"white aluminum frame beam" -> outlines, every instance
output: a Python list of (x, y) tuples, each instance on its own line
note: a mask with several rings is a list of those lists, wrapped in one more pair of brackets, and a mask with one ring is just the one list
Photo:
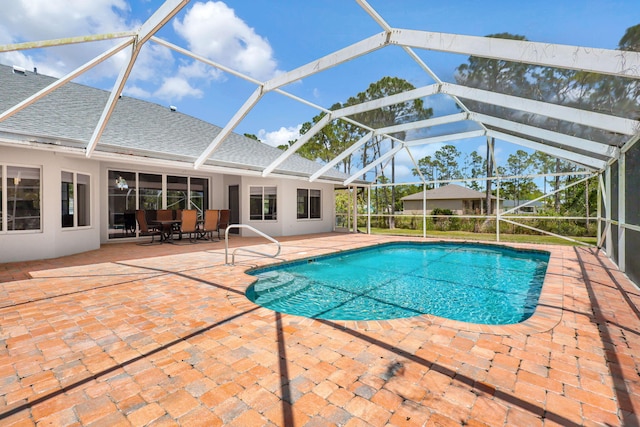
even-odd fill
[(426, 181), (425, 178), (420, 169), (419, 164), (415, 159), (410, 149), (410, 148), (405, 146), (406, 151), (410, 158), (414, 166), (417, 173), (423, 184), (424, 186)]
[[(354, 173), (344, 182), (345, 186), (354, 181), (359, 176), (364, 174), (380, 163), (389, 158), (392, 157), (403, 148), (407, 148), (412, 159), (414, 158), (407, 147), (456, 140), (484, 136), (486, 132), (485, 130), (478, 130), (476, 131), (472, 131), (445, 135), (402, 142), (394, 148)], [(350, 154), (367, 141), (370, 137), (367, 135), (342, 153), (340, 160)], [(336, 165), (334, 164), (330, 166), (326, 165), (319, 171), (323, 173), (331, 167)], [(353, 150), (349, 153), (345, 154), (347, 150)]]
[(246, 75), (202, 56), (167, 41), (156, 36), (152, 36), (150, 40), (160, 45), (175, 51), (181, 54), (218, 69), (248, 81), (257, 85), (262, 85), (263, 82)]
[[(532, 200), (529, 200), (524, 203), (509, 209), (502, 212), (502, 215), (507, 215), (515, 212), (519, 209), (523, 207), (527, 206), (541, 200), (579, 184), (592, 178), (595, 174), (592, 173), (587, 176), (577, 181), (572, 182), (568, 185), (564, 185), (560, 188), (551, 191), (547, 193)], [(514, 177), (499, 177), (504, 180), (512, 178)]]
[(333, 111), (334, 118), (338, 118), (348, 116), (373, 110), (388, 106), (393, 105), (436, 94), (440, 91), (440, 84), (432, 84), (397, 94), (365, 102)]
[(595, 158), (579, 154), (573, 152), (532, 141), (505, 133), (492, 130), (488, 130), (487, 135), (504, 141), (519, 145), (549, 154), (553, 156), (567, 160), (593, 169), (594, 168), (600, 170), (606, 167), (607, 162), (603, 160), (599, 160)]
[(569, 151), (573, 148), (612, 158), (617, 158), (620, 152), (617, 147), (589, 140), (528, 125), (479, 113), (471, 113), (470, 118), (492, 126), (498, 127), (502, 129), (516, 132), (527, 136), (539, 138), (566, 146)]
[(485, 136), (489, 132), (481, 129), (479, 130), (462, 132), (431, 137), (405, 141), (405, 145), (408, 147), (412, 147), (420, 145), (431, 144), (458, 140), (478, 137)]
[[(291, 71), (279, 75), (268, 81), (263, 83), (236, 113), (214, 140), (199, 157), (194, 164), (194, 168), (198, 169), (217, 148), (220, 144), (228, 135), (248, 113), (265, 93), (278, 90), (280, 87), (294, 82), (368, 53), (381, 48), (388, 44), (388, 38), (386, 33), (380, 33), (316, 60)], [(257, 92), (259, 92), (259, 96), (255, 97)], [(314, 136), (311, 133), (309, 137)]]
[(87, 158), (90, 158), (98, 143), (116, 106), (117, 102), (135, 62), (135, 61), (140, 50), (134, 44), (130, 58), (126, 65), (122, 68), (110, 93), (104, 109), (85, 150)]
[(330, 112), (324, 116), (315, 124), (292, 145), (286, 150), (275, 160), (262, 171), (262, 176), (265, 177), (292, 155), (303, 145), (324, 128), (327, 124), (333, 120)]
[(485, 103), (559, 119), (612, 132), (630, 135), (636, 135), (638, 123), (637, 121), (565, 106), (554, 104), (478, 89), (447, 83), (443, 83), (441, 87), (442, 92), (450, 95)]
[(318, 170), (317, 172), (310, 176), (309, 181), (313, 182), (348, 156), (352, 154), (359, 148), (374, 137), (374, 132), (369, 132), (355, 143), (348, 148), (343, 151), (331, 161)]
[(130, 59), (122, 69), (114, 84), (109, 97), (96, 127), (86, 148), (86, 157), (90, 158), (96, 147), (116, 106), (119, 97), (122, 92), (140, 51), (144, 44), (189, 2), (189, 0), (166, 0), (152, 15), (149, 19), (142, 24), (137, 32), (133, 46)]
[(45, 40), (10, 44), (0, 45), (0, 52), (5, 52), (52, 47), (57, 46), (90, 42), (109, 40), (120, 38), (132, 38), (136, 35), (136, 31), (125, 31), (121, 32), (98, 34), (65, 38)]
[[(384, 31), (390, 34), (393, 29), (378, 13), (373, 7), (368, 4), (366, 0), (355, 0), (365, 11), (370, 16), (381, 26)], [(411, 58), (415, 62), (437, 83), (439, 84), (443, 82), (419, 56), (415, 52), (410, 46), (402, 46), (403, 49)], [(453, 98), (456, 103), (464, 112), (469, 113), (469, 110), (461, 100), (454, 96)]]
[[(323, 174), (335, 166), (346, 157), (352, 154), (375, 135), (391, 133), (412, 129), (413, 129), (411, 122), (407, 124), (397, 125), (378, 129), (374, 132), (370, 132), (337, 156), (333, 160), (326, 164), (309, 178), (310, 183), (314, 181)], [(418, 125), (418, 128), (422, 128), (441, 124), (454, 122), (466, 119), (467, 117), (467, 113), (461, 113), (415, 122), (412, 124)], [(417, 164), (410, 150), (407, 147), (407, 151), (413, 162), (417, 168)]]
[(266, 82), (264, 91), (268, 92), (280, 87), (294, 82), (353, 59), (381, 48), (388, 44), (388, 39), (387, 34), (383, 32), (365, 39), (321, 58), (290, 71), (279, 75)]
[(634, 78), (640, 78), (640, 53), (632, 51), (613, 50), (517, 40), (504, 39), (500, 38), (463, 35), (394, 28), (391, 32), (390, 43), (424, 49), (503, 60), (536, 65), (584, 71), (603, 74)]
[(222, 142), (233, 130), (237, 125), (249, 112), (258, 102), (262, 97), (264, 93), (262, 90), (262, 86), (259, 86), (250, 96), (219, 133), (209, 145), (202, 153), (194, 163), (194, 168), (197, 169), (201, 167), (208, 158), (217, 148)]
[(67, 74), (51, 84), (25, 99), (23, 101), (0, 114), (0, 122), (17, 113), (68, 82), (90, 69), (116, 54), (128, 46), (133, 43), (133, 39), (128, 39), (120, 43)]
[(439, 125), (453, 123), (470, 119), (469, 113), (457, 113), (423, 120), (375, 129), (377, 134), (387, 134), (401, 132), (405, 131), (431, 127)]
[(404, 144), (400, 144), (374, 161), (370, 163), (360, 170), (353, 174), (347, 179), (343, 183), (344, 185), (348, 185), (355, 180), (358, 176), (363, 175), (379, 164), (392, 157), (395, 156), (396, 153), (404, 148)]

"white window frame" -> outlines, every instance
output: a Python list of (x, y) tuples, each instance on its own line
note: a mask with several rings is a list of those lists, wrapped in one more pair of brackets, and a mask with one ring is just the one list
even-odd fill
[[(253, 222), (277, 222), (278, 218), (278, 187), (275, 185), (249, 185), (249, 220)], [(251, 218), (256, 215), (252, 213), (252, 197), (258, 194), (251, 191), (256, 188), (260, 188), (261, 200), (260, 204), (261, 208), (260, 219)], [(266, 212), (265, 205), (266, 196), (273, 195), (271, 194), (275, 195), (275, 208), (272, 215), (272, 218), (267, 218)], [(275, 191), (273, 193), (264, 191), (267, 189), (272, 189)]]
[[(90, 228), (92, 224), (92, 218), (93, 180), (91, 174), (85, 172), (81, 172), (62, 169), (60, 178), (62, 183), (62, 174), (67, 173), (72, 175), (73, 195), (73, 206), (74, 210), (73, 219), (73, 224), (70, 226), (64, 226), (60, 224), (62, 230), (68, 230)], [(78, 225), (78, 219), (79, 215), (77, 214), (79, 205), (78, 196), (78, 175), (82, 175), (88, 177), (88, 196), (87, 207), (88, 211), (86, 215), (89, 223), (85, 225)], [(61, 199), (59, 203), (63, 203)]]
[[(9, 163), (0, 163), (0, 169), (1, 173), (0, 178), (0, 187), (2, 198), (0, 209), (1, 214), (1, 225), (0, 234), (32, 233), (42, 233), (43, 229), (44, 208), (43, 203), (43, 169), (42, 165), (33, 165)], [(38, 193), (39, 209), (39, 228), (35, 229), (15, 230), (10, 230), (8, 226), (9, 223), (8, 218), (8, 189), (7, 185), (8, 171), (9, 167), (25, 168), (32, 169), (38, 169), (39, 175), (39, 189)]]
[[(318, 189), (306, 188), (296, 188), (296, 217), (298, 221), (308, 221), (310, 220), (315, 221), (322, 220), (322, 190)], [(306, 193), (305, 199), (306, 209), (306, 216), (299, 216), (300, 214), (298, 211), (298, 191), (305, 191)], [(312, 216), (311, 202), (312, 198), (312, 192), (316, 192), (319, 194), (317, 196), (313, 196), (313, 198), (318, 197), (320, 204), (318, 212), (318, 216)]]

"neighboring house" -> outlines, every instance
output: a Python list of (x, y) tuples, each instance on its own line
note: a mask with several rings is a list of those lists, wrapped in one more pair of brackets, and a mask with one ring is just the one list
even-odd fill
[[(237, 134), (229, 135), (199, 169), (194, 169), (194, 163), (220, 132), (221, 128), (163, 106), (123, 96), (119, 100), (94, 151), (87, 158), (86, 149), (109, 97), (109, 92), (74, 83), (67, 83), (0, 123), (0, 262), (50, 258), (96, 249), (103, 243), (138, 238), (132, 213), (137, 209), (231, 209), (231, 223), (249, 224), (270, 235), (281, 236), (332, 231), (335, 225), (334, 191), (348, 176), (332, 169), (313, 182), (299, 178), (308, 178), (323, 166), (294, 154), (266, 177), (261, 172), (282, 154), (281, 150)], [(48, 76), (0, 65), (0, 114), (57, 80)]]
[(536, 214), (544, 207), (544, 203), (542, 201), (538, 201), (529, 203), (525, 206), (522, 206), (529, 201), (525, 200), (521, 200), (517, 201), (513, 200), (502, 200), (502, 206), (504, 211), (507, 211), (516, 207), (516, 206), (520, 206), (520, 207), (511, 213), (518, 214)]
[[(484, 214), (484, 205), (486, 198), (486, 194), (455, 184), (451, 184), (441, 187), (412, 194), (402, 198), (404, 214), (423, 214), (423, 201), (426, 197), (426, 213), (429, 214), (436, 208), (443, 209), (448, 209), (452, 211), (456, 214)], [(496, 197), (491, 195), (492, 203), (495, 203)]]

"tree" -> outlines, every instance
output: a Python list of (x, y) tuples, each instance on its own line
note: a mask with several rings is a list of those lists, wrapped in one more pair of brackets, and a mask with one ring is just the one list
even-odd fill
[[(419, 176), (421, 173), (425, 181), (435, 181), (437, 178), (437, 174), (438, 166), (437, 161), (430, 156), (426, 156), (418, 160), (418, 169), (414, 168), (412, 172), (413, 176)], [(434, 189), (434, 184), (427, 184), (427, 189)]]
[[(312, 160), (327, 163), (331, 161), (359, 139), (361, 133), (358, 127), (342, 120), (334, 120), (326, 125), (318, 132), (310, 138), (308, 142), (298, 149), (297, 153), (301, 156)], [(300, 135), (304, 135), (327, 114), (323, 112), (321, 114), (314, 116), (311, 122), (306, 122), (301, 126)], [(347, 156), (338, 166), (346, 173), (350, 173), (352, 164), (352, 156)], [(342, 108), (342, 104), (336, 103), (329, 109), (334, 110)], [(297, 141), (289, 141), (289, 146), (294, 144)]]
[[(586, 85), (590, 95), (588, 99), (590, 104), (597, 107), (598, 110), (625, 117), (630, 117), (634, 119), (640, 118), (640, 108), (639, 104), (640, 90), (640, 82), (636, 79), (632, 79), (614, 76), (607, 76), (591, 73), (581, 73), (581, 75), (586, 74), (587, 83)], [(640, 24), (628, 28), (618, 43), (618, 49), (620, 50), (640, 52)]]
[(518, 204), (525, 198), (526, 198), (537, 188), (532, 178), (522, 176), (529, 174), (533, 163), (528, 153), (523, 150), (517, 150), (515, 154), (511, 154), (508, 158), (506, 171), (508, 175), (515, 176), (504, 183), (507, 184), (505, 187), (511, 189), (507, 194)]
[[(532, 166), (536, 169), (539, 174), (543, 174), (545, 175), (551, 173), (555, 170), (555, 159), (551, 156), (545, 153), (538, 151), (536, 151), (530, 158), (532, 162)], [(548, 181), (545, 176), (543, 179), (543, 193), (546, 194), (547, 192), (547, 185)]]
[[(380, 128), (429, 118), (433, 113), (432, 108), (424, 108), (422, 98), (412, 100), (360, 113), (354, 114), (352, 118), (356, 121), (371, 128)], [(345, 106), (355, 105), (416, 89), (412, 84), (403, 79), (386, 76), (377, 82), (370, 84), (366, 90), (347, 100)], [(392, 150), (395, 143), (393, 139), (388, 140), (382, 135), (376, 135), (373, 139), (365, 144), (362, 150), (362, 166), (380, 157), (382, 153), (383, 144), (386, 140)], [(378, 179), (384, 179), (384, 172), (383, 165), (379, 165), (381, 178), (378, 173), (378, 164), (373, 171)], [(391, 182), (395, 183), (395, 160), (391, 158)], [(395, 186), (391, 189), (391, 206), (396, 206)], [(391, 136), (403, 140), (405, 136), (404, 131)], [(394, 228), (394, 219), (392, 215), (389, 219), (389, 228)], [(374, 195), (376, 203), (380, 202), (376, 191)], [(362, 128), (362, 136), (366, 131)], [(382, 201), (387, 206), (386, 201)]]
[(244, 136), (251, 139), (255, 139), (254, 140), (262, 142), (255, 134), (244, 133)]
[(469, 178), (471, 179), (469, 187), (479, 192), (483, 187), (478, 181), (477, 179), (483, 176), (486, 169), (486, 162), (484, 158), (477, 153), (477, 151), (474, 151), (469, 154), (465, 155), (464, 160), (464, 173), (463, 171), (464, 178)]
[[(463, 177), (459, 169), (459, 165), (457, 160), (461, 155), (461, 154), (454, 145), (449, 144), (444, 146), (436, 152), (434, 156), (436, 160), (436, 166), (438, 170), (440, 180), (462, 179)], [(447, 183), (440, 183), (439, 186), (447, 185)]]
[[(463, 156), (456, 147), (452, 145), (445, 145), (435, 152), (433, 157), (429, 155), (418, 160), (418, 168), (414, 168), (412, 172), (414, 176), (422, 175), (427, 182), (431, 181), (453, 179), (465, 179), (469, 178), (471, 181), (470, 187), (478, 191), (482, 188), (476, 179), (484, 175), (484, 171), (486, 167), (486, 160), (475, 151), (469, 154), (464, 154), (464, 168), (460, 170), (458, 160)], [(427, 189), (432, 189), (436, 186), (431, 183), (427, 184)], [(439, 186), (446, 185), (442, 182)]]
[(618, 45), (618, 49), (623, 50), (640, 52), (640, 24), (627, 28), (624, 35), (620, 40)]
[[(421, 98), (412, 100), (356, 114), (351, 117), (358, 122), (375, 129), (413, 121), (426, 119), (432, 116), (433, 112), (432, 108), (425, 108)], [(403, 79), (387, 76), (372, 84), (364, 91), (348, 99), (344, 106), (356, 105), (362, 103), (409, 91), (415, 89), (412, 84)], [(363, 146), (361, 164), (364, 166), (381, 155), (382, 149), (382, 144), (385, 140), (381, 134)], [(391, 136), (403, 140), (406, 133), (402, 132)], [(393, 146), (394, 142), (389, 140), (389, 145)], [(362, 128), (362, 136), (367, 132)], [(393, 171), (391, 179), (395, 183)], [(375, 172), (377, 177), (378, 172), (376, 167)]]
[[(458, 84), (486, 90), (504, 93), (516, 96), (525, 96), (532, 92), (530, 77), (531, 66), (527, 64), (502, 60), (470, 56), (467, 63), (459, 65), (456, 69), (455, 79)], [(464, 103), (473, 110), (500, 117), (508, 117), (514, 114), (511, 110), (492, 105), (468, 100)], [(486, 37), (516, 40), (526, 40), (525, 36), (506, 33), (490, 34)]]

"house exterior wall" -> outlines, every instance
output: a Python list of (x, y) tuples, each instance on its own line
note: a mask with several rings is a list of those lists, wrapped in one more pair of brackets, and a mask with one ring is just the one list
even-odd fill
[[(77, 157), (65, 156), (60, 153), (40, 150), (15, 148), (1, 146), (0, 164), (27, 167), (37, 167), (41, 169), (40, 192), (40, 230), (0, 230), (0, 263), (28, 260), (52, 258), (96, 249), (100, 247), (100, 201), (98, 188), (102, 185), (99, 162)], [(90, 225), (85, 227), (69, 228), (62, 228), (61, 189), (61, 175), (63, 171), (80, 173), (90, 176)], [(6, 182), (6, 177), (1, 178)]]
[[(281, 196), (285, 209), (283, 218), (282, 231), (281, 235), (286, 236), (333, 231), (335, 220), (335, 214), (334, 191), (333, 185), (327, 184), (312, 183), (299, 180), (283, 180), (283, 191)], [(320, 219), (297, 219), (297, 189), (321, 190), (321, 209), (322, 211)]]
[[(114, 184), (108, 179), (110, 170), (169, 175), (209, 178), (209, 207), (213, 209), (229, 209), (229, 185), (239, 185), (240, 222), (251, 225), (273, 237), (333, 231), (334, 220), (334, 193), (333, 184), (313, 183), (297, 179), (251, 177), (197, 172), (191, 169), (172, 168), (141, 164), (92, 160), (79, 155), (68, 155), (58, 152), (36, 149), (29, 149), (0, 146), (0, 165), (40, 168), (40, 230), (0, 230), (0, 263), (53, 258), (98, 249), (102, 243), (113, 243), (136, 240), (134, 236), (109, 240), (109, 209), (108, 202), (109, 186)], [(63, 170), (90, 176), (90, 225), (82, 227), (62, 228), (62, 201), (61, 179)], [(252, 185), (277, 187), (277, 219), (273, 221), (253, 221), (249, 219), (249, 189)], [(316, 189), (321, 190), (321, 205), (322, 213), (320, 219), (297, 219), (297, 188)], [(252, 235), (248, 230), (241, 230), (242, 235)], [(3, 197), (8, 197), (5, 191)]]
[[(334, 184), (312, 183), (301, 180), (252, 177), (243, 177), (240, 190), (241, 222), (251, 226), (271, 236), (285, 236), (316, 233), (333, 231), (335, 219), (334, 198)], [(277, 186), (277, 220), (251, 220), (249, 204), (251, 186)], [(320, 219), (297, 219), (297, 189), (321, 189), (321, 205), (322, 213)], [(241, 235), (247, 236), (256, 235), (249, 230), (241, 230)]]
[[(436, 208), (443, 209), (449, 209), (457, 214), (462, 214), (464, 210), (463, 200), (448, 200), (428, 199), (426, 202), (427, 214), (430, 214), (432, 210)], [(403, 214), (423, 214), (423, 200), (405, 200), (403, 203)]]

